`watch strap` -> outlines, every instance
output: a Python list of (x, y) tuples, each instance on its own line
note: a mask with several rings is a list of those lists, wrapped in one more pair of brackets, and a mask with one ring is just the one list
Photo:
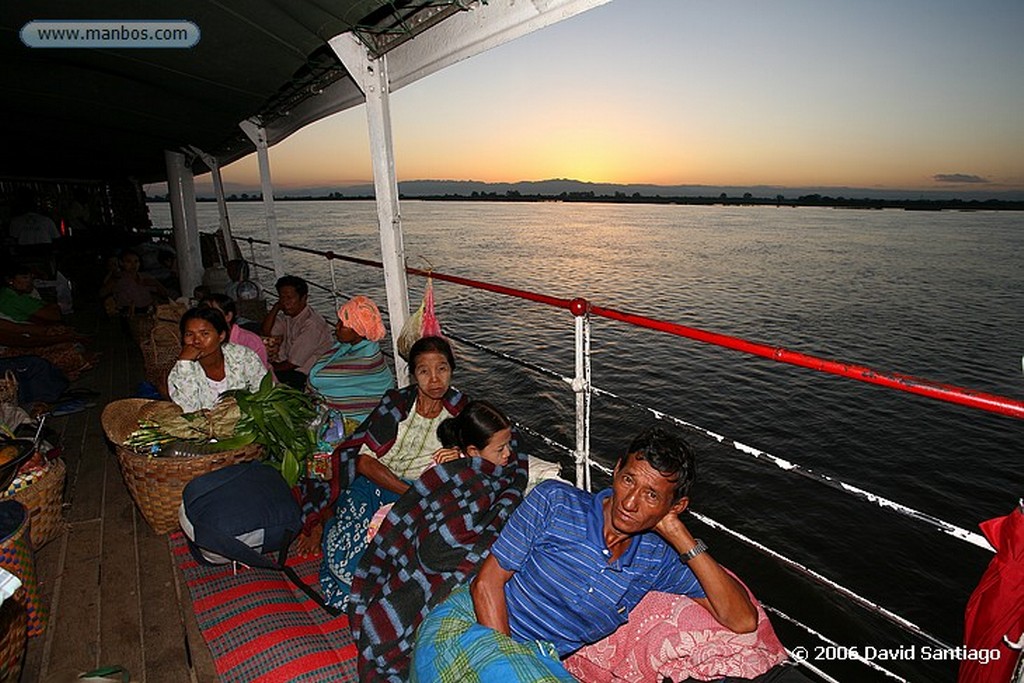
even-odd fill
[(695, 539), (696, 545), (685, 553), (680, 553), (680, 558), (682, 561), (687, 563), (699, 555), (708, 551), (708, 547), (704, 541), (698, 538)]

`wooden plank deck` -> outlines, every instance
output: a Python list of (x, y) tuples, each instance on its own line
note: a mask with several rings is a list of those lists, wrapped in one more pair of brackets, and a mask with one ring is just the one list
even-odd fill
[(97, 366), (72, 385), (99, 391), (95, 407), (74, 415), (51, 419), (47, 423), (58, 435), (68, 469), (64, 495), (67, 531), (38, 551), (36, 560), (42, 593), (50, 608), (49, 626), (43, 635), (30, 639), (21, 679), (22, 683), (69, 683), (81, 673), (103, 666), (121, 665), (130, 671), (132, 682), (155, 683), (209, 682), (217, 680), (212, 658), (197, 626), (186, 586), (172, 562), (167, 536), (155, 535), (135, 507), (121, 476), (116, 456), (108, 445), (99, 420), (104, 404), (131, 395), (143, 377), (142, 354), (116, 321), (107, 318), (96, 307), (76, 313), (70, 321), (77, 329), (94, 337), (90, 347), (105, 354)]

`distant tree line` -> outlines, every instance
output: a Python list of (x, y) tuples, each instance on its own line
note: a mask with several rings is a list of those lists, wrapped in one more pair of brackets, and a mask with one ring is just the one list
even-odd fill
[[(745, 206), (769, 206), (784, 207), (813, 206), (852, 209), (896, 209), (926, 211), (955, 210), (1003, 210), (1024, 211), (1024, 201), (997, 200), (927, 199), (890, 199), (833, 197), (828, 195), (810, 194), (790, 199), (781, 194), (770, 197), (755, 197), (749, 192), (734, 197), (724, 192), (715, 197), (703, 196), (679, 196), (643, 195), (637, 191), (631, 194), (619, 191), (609, 195), (599, 195), (592, 191), (563, 192), (559, 194), (524, 194), (516, 190), (501, 192), (473, 191), (469, 194), (417, 195), (401, 195), (402, 199), (432, 201), (570, 202)], [(336, 190), (323, 196), (279, 196), (278, 201), (373, 200), (373, 195), (346, 195)], [(262, 201), (262, 193), (233, 193), (225, 199), (233, 202)], [(149, 201), (167, 201), (166, 195), (149, 198)], [(198, 198), (197, 201), (215, 201), (211, 198)]]

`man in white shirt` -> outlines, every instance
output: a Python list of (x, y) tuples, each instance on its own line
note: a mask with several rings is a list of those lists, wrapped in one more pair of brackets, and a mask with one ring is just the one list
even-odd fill
[(279, 298), (262, 323), (261, 331), (264, 336), (280, 336), (281, 342), (276, 361), (272, 361), (275, 374), (280, 381), (300, 389), (304, 389), (310, 368), (322, 354), (331, 349), (334, 343), (334, 331), (325, 319), (308, 306), (308, 284), (302, 278), (295, 276), (284, 276), (275, 283)]

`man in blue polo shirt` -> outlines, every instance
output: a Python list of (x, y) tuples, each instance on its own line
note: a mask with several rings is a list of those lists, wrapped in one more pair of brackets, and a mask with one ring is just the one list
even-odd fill
[[(693, 448), (658, 427), (641, 432), (616, 464), (612, 488), (592, 494), (553, 480), (539, 484), (512, 515), (470, 587), (471, 605), (465, 594), (457, 593), (438, 610), (439, 616), (453, 608), (452, 618), (476, 617), (477, 624), (465, 635), (464, 644), (487, 637), (488, 630), (512, 637), (517, 643), (551, 643), (554, 647), (553, 664), (583, 646), (606, 637), (626, 621), (632, 610), (650, 590), (687, 595), (707, 609), (721, 624), (737, 633), (755, 631), (758, 616), (743, 587), (708, 554), (706, 545), (693, 537), (678, 516), (686, 509), (696, 469)], [(434, 614), (419, 629), (424, 652), (416, 655), (421, 680), (445, 678), (445, 671), (454, 673), (451, 659), (428, 641), (441, 642), (447, 634), (435, 634)], [(474, 671), (488, 671), (495, 661), (507, 659), (508, 645), (504, 644), (473, 663)], [(520, 661), (507, 668), (514, 673), (521, 670)], [(478, 680), (500, 680), (483, 676)]]
[(540, 640), (552, 642), (562, 658), (586, 644), (605, 638), (627, 620), (629, 613), (650, 590), (688, 595), (711, 612), (721, 624), (739, 633), (755, 630), (758, 616), (745, 591), (707, 552), (707, 547), (693, 537), (679, 517), (689, 502), (688, 493), (695, 476), (695, 457), (689, 445), (656, 427), (639, 434), (616, 465), (612, 488), (593, 494), (554, 481), (536, 491), (520, 506), (500, 535), (471, 588), (478, 622), (521, 641)]

